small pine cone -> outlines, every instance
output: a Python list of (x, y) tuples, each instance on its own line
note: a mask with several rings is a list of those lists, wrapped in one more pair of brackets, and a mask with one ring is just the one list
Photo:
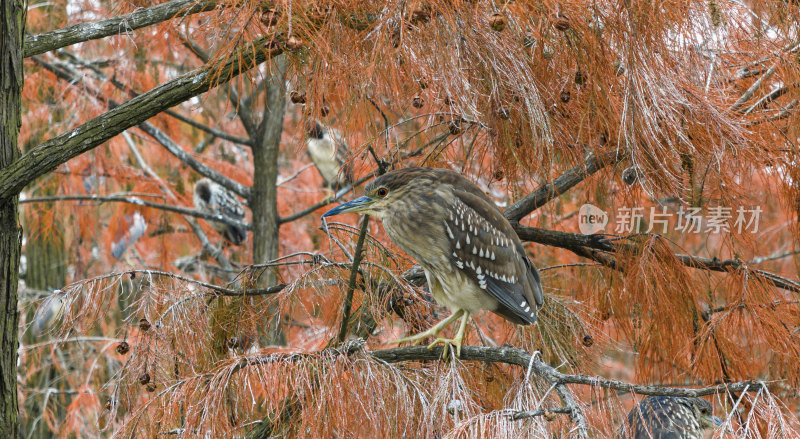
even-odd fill
[(585, 84), (588, 79), (588, 75), (584, 73), (580, 70), (577, 70), (575, 74), (574, 80), (575, 84), (580, 85), (581, 85)]
[(428, 88), (428, 83), (426, 78), (419, 78), (417, 81), (421, 89), (423, 89), (423, 90)]
[(505, 16), (499, 13), (494, 13), (489, 19), (489, 23), (491, 28), (495, 31), (500, 32), (504, 30), (506, 26), (507, 22)]
[(146, 385), (146, 390), (151, 393), (155, 391), (156, 389), (156, 384), (154, 383), (150, 383)]
[(430, 13), (428, 8), (423, 7), (421, 8), (414, 9), (411, 15), (411, 20), (410, 20), (412, 24), (425, 23), (430, 20)]
[(642, 177), (642, 173), (639, 167), (634, 165), (624, 170), (622, 174), (622, 179), (625, 184), (629, 186), (633, 185), (635, 183)]
[(585, 347), (589, 347), (593, 345), (594, 343), (593, 337), (589, 335), (585, 335), (582, 340), (582, 342)]
[(330, 112), (330, 110), (328, 106), (322, 106), (320, 109), (320, 115), (323, 117), (327, 117)]
[(561, 15), (558, 15), (554, 21), (554, 26), (557, 30), (561, 31), (565, 31), (569, 29), (570, 29), (571, 26), (569, 21), (565, 16)]
[(267, 10), (261, 15), (260, 20), (264, 25), (268, 27), (273, 26), (278, 23), (278, 13), (274, 10)]
[(415, 108), (422, 108), (424, 105), (424, 100), (422, 97), (418, 96), (417, 96), (413, 98), (412, 102), (412, 106)]
[(569, 102), (571, 98), (571, 94), (570, 92), (565, 90), (560, 93), (560, 99), (563, 103), (567, 103)]
[(126, 342), (124, 341), (117, 344), (116, 348), (116, 352), (121, 355), (123, 355), (127, 354), (130, 350), (130, 345)]
[(290, 36), (292, 37), (289, 37), (286, 43), (286, 48), (291, 51), (296, 51), (303, 47), (303, 41), (295, 36)]
[(500, 181), (504, 179), (505, 178), (504, 171), (503, 169), (499, 168), (500, 169), (496, 169), (493, 174), (493, 179), (497, 181)]
[(138, 379), (138, 380), (141, 385), (145, 385), (149, 383), (151, 378), (149, 374), (150, 373), (144, 372)]
[(293, 90), (290, 94), (290, 99), (292, 103), (297, 104), (305, 104), (307, 99), (306, 94), (306, 93), (301, 91)]
[(145, 318), (141, 318), (139, 322), (139, 326), (140, 330), (145, 331), (149, 330), (151, 327), (151, 325), (149, 321)]

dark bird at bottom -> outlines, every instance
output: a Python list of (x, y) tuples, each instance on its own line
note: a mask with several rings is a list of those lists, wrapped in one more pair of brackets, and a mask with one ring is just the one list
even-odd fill
[[(352, 212), (365, 213), (381, 220), (387, 234), (395, 244), (412, 257), (423, 267), (430, 290), (436, 302), (450, 309), (451, 315), (424, 332), (394, 341), (419, 343), (429, 336), (436, 337), (430, 348), (441, 342), (445, 346), (445, 356), (450, 343), (455, 347), (455, 356), (459, 356), (468, 318), (481, 310), (489, 310), (516, 324), (534, 324), (537, 319), (537, 312), (543, 303), (542, 288), (538, 271), (526, 255), (524, 247), (509, 222), (480, 188), (458, 173), (451, 170), (419, 167), (395, 170), (377, 178), (365, 186), (365, 195), (330, 210), (323, 217)], [(460, 325), (453, 340), (439, 337), (441, 331), (460, 317)]]
[(619, 439), (703, 439), (707, 430), (721, 424), (721, 420), (713, 416), (712, 405), (702, 398), (691, 397), (648, 396), (629, 412), (619, 434)]

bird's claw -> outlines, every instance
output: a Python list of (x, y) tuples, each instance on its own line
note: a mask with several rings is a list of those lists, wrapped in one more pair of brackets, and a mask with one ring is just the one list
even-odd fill
[(436, 345), (441, 343), (443, 346), (443, 351), (442, 358), (447, 360), (449, 349), (451, 345), (455, 348), (455, 358), (460, 358), (461, 350), (461, 340), (454, 339), (440, 338), (436, 338), (433, 342), (428, 345), (427, 349), (432, 350)]

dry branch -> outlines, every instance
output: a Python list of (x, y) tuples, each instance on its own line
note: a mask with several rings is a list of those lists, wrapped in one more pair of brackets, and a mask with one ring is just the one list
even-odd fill
[(34, 203), (64, 201), (92, 201), (101, 203), (108, 202), (118, 202), (131, 204), (168, 211), (179, 213), (185, 215), (201, 218), (211, 221), (216, 221), (250, 230), (250, 225), (229, 218), (224, 216), (211, 214), (192, 209), (167, 204), (150, 202), (134, 196), (115, 196), (79, 195), (77, 196), (69, 195), (67, 196), (56, 196), (31, 198), (20, 200), (20, 204), (27, 203)]
[(207, 91), (218, 84), (223, 83), (283, 51), (274, 41), (261, 37), (220, 62), (205, 66), (167, 82), (124, 103), (66, 133), (57, 136), (36, 146), (5, 169), (0, 176), (0, 201), (17, 195), (28, 184), (37, 178), (53, 170), (68, 160), (93, 149), (114, 136), (131, 127), (140, 124), (155, 115), (169, 108)]
[[(245, 199), (249, 199), (251, 189), (227, 177), (201, 162), (185, 151), (158, 128), (148, 122), (143, 122), (137, 126), (153, 138), (169, 152), (188, 166), (203, 176), (211, 179)], [(46, 69), (54, 73), (57, 78), (73, 84), (81, 81), (81, 76), (71, 69), (67, 69), (64, 65), (58, 65), (50, 63), (38, 57), (33, 57), (34, 61)], [(99, 91), (92, 90), (91, 94), (112, 108), (119, 107), (118, 103), (113, 100), (105, 98)], [(129, 90), (116, 80), (112, 80), (115, 86), (124, 90)], [(134, 97), (139, 95), (133, 92)], [(165, 112), (170, 113), (171, 109)]]
[(553, 181), (542, 186), (507, 208), (503, 214), (511, 221), (517, 221), (578, 184), (601, 169), (608, 165), (617, 163), (624, 158), (624, 153), (612, 151), (596, 155), (591, 155), (584, 164), (578, 165), (567, 171)]
[(214, 10), (218, 2), (214, 0), (176, 0), (151, 7), (140, 9), (132, 13), (100, 21), (75, 24), (64, 28), (40, 34), (26, 36), (23, 49), (24, 57), (29, 57), (75, 44), (114, 35), (117, 35), (172, 19), (178, 15), (183, 16)]

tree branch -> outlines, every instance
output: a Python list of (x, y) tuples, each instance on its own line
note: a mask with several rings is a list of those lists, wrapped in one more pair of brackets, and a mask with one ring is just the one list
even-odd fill
[(504, 214), (510, 221), (517, 221), (578, 184), (601, 169), (608, 165), (617, 163), (624, 158), (624, 154), (617, 151), (612, 151), (597, 155), (593, 154), (587, 159), (585, 163), (572, 168), (551, 182), (540, 187), (504, 210)]
[(169, 20), (180, 14), (184, 16), (214, 10), (218, 2), (214, 0), (175, 0), (148, 8), (140, 9), (132, 13), (100, 21), (76, 24), (64, 28), (41, 34), (26, 36), (23, 49), (24, 57), (29, 57), (78, 43), (120, 34)]
[(55, 137), (36, 146), (5, 169), (0, 175), (0, 200), (5, 200), (18, 194), (28, 184), (37, 178), (51, 171), (68, 160), (92, 149), (132, 126), (138, 125), (162, 111), (207, 91), (213, 86), (224, 82), (282, 52), (280, 46), (265, 38), (261, 38), (244, 47), (224, 61), (205, 66), (167, 82), (87, 122), (68, 132)]
[(343, 316), (339, 332), (337, 337), (337, 341), (340, 345), (344, 341), (347, 334), (348, 325), (351, 311), (353, 294), (356, 287), (356, 282), (358, 277), (359, 267), (364, 254), (363, 247), (369, 224), (369, 215), (365, 215), (362, 222), (353, 258), (348, 287), (343, 306)]
[[(143, 122), (137, 126), (185, 164), (200, 174), (211, 179), (245, 199), (249, 199), (251, 189), (227, 177), (201, 162), (185, 151), (160, 130), (148, 122)], [(82, 80), (76, 72), (63, 64), (54, 65), (38, 57), (32, 57), (35, 62), (55, 74), (57, 78), (72, 83), (77, 83)], [(93, 96), (105, 103), (111, 108), (118, 107), (118, 103), (101, 95), (99, 91), (91, 90)], [(115, 83), (118, 88), (126, 90), (123, 84)], [(84, 83), (83, 88), (89, 89)]]
[(53, 202), (60, 201), (94, 201), (102, 203), (105, 202), (118, 202), (131, 204), (173, 212), (204, 219), (210, 221), (215, 221), (249, 230), (251, 225), (237, 221), (224, 216), (211, 214), (192, 209), (166, 204), (150, 202), (134, 196), (125, 196), (115, 195), (109, 196), (85, 195), (66, 195), (64, 196), (56, 196), (21, 199), (19, 204), (28, 203)]
[[(567, 249), (579, 255), (599, 262), (613, 269), (624, 270), (611, 255), (625, 250), (632, 251), (632, 244), (614, 244), (604, 235), (597, 234), (587, 235), (522, 226), (516, 222), (512, 222), (515, 231), (521, 240)], [(689, 255), (675, 254), (676, 258), (687, 267), (719, 272), (727, 272), (741, 270), (746, 270), (748, 274), (765, 281), (777, 287), (800, 294), (800, 282), (785, 278), (763, 270), (751, 269), (742, 261), (734, 259), (722, 260)]]

